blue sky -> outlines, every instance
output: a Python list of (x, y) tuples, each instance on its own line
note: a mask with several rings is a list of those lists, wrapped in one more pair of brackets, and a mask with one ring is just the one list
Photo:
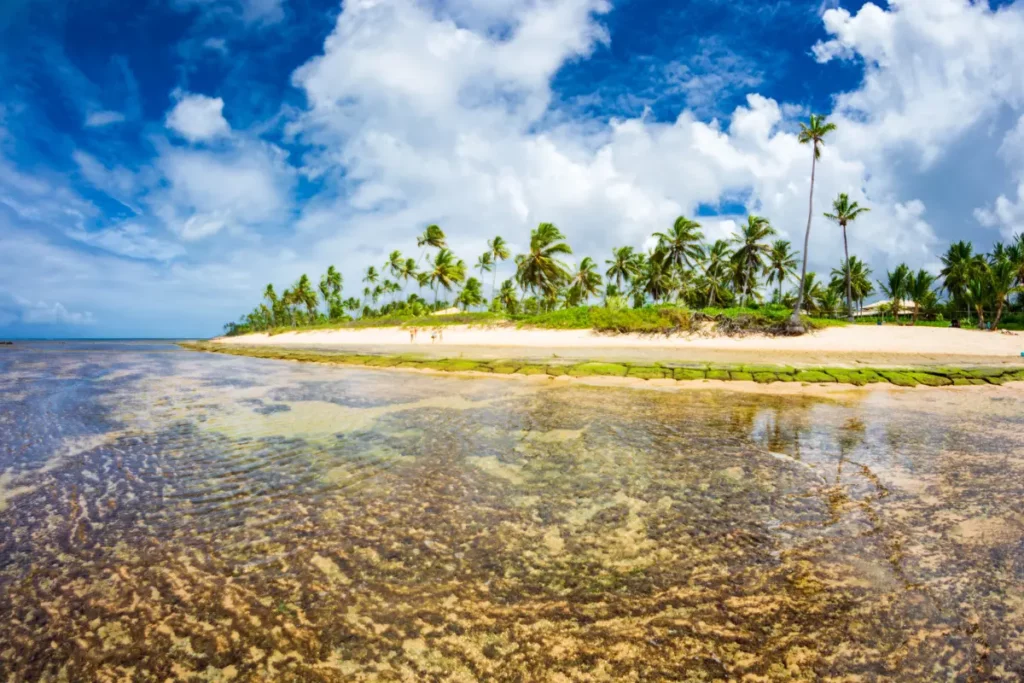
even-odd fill
[[(1024, 227), (1024, 54), (1024, 3), (957, 0), (905, 0), (893, 6), (844, 0), (716, 0), (667, 2), (660, 0), (158, 0), (74, 2), (7, 0), (0, 13), (0, 336), (209, 336), (253, 305), (268, 280), (283, 288), (305, 271), (316, 277), (332, 262), (343, 270), (349, 295), (361, 290), (359, 270), (397, 248), (416, 256), (414, 237), (429, 222), (442, 224), (459, 254), (474, 261), (487, 238), (500, 233), (517, 246), (540, 220), (557, 222), (580, 253), (604, 259), (612, 246), (643, 243), (681, 214), (699, 216), (709, 237), (725, 237), (748, 211), (766, 215), (786, 238), (802, 239), (809, 159), (792, 134), (811, 111), (830, 115), (841, 127), (823, 160), (817, 209), (824, 212), (833, 194), (844, 190), (873, 209), (850, 243), (878, 272), (900, 261), (931, 268), (949, 240), (968, 238), (984, 248)], [(819, 220), (812, 236), (811, 267), (825, 271), (837, 263), (842, 245), (834, 229)]]

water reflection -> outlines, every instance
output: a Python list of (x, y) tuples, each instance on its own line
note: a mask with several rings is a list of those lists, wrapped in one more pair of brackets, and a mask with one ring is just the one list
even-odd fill
[(875, 392), (839, 401), (707, 391), (659, 392), (563, 384), (434, 377), (142, 349), (0, 356), (0, 669), (10, 680), (646, 680), (1013, 680), (1024, 671), (1024, 456), (1019, 388), (989, 387), (973, 392)]

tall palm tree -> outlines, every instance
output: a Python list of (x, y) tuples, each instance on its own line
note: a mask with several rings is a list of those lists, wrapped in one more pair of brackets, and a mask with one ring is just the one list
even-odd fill
[[(960, 241), (950, 245), (945, 254), (941, 258), (943, 266), (939, 273), (943, 280), (943, 287), (951, 297), (954, 307), (966, 304), (967, 290), (968, 285), (983, 264), (983, 257), (973, 252), (972, 242)], [(968, 317), (970, 323), (970, 306), (967, 306)]]
[(570, 278), (566, 265), (556, 257), (563, 255), (572, 255), (572, 249), (564, 240), (564, 236), (553, 223), (541, 223), (531, 234), (529, 251), (525, 254), (517, 255), (515, 259), (517, 266), (516, 281), (524, 292), (528, 289), (535, 294), (539, 291), (547, 296), (557, 293), (559, 287)]
[(482, 287), (481, 283), (476, 277), (470, 277), (465, 283), (462, 290), (459, 294), (455, 301), (456, 305), (461, 305), (465, 311), (483, 302)]
[(921, 310), (925, 303), (932, 294), (933, 286), (937, 279), (934, 275), (921, 268), (916, 275), (911, 272), (907, 279), (906, 291), (908, 297), (913, 302), (914, 306), (912, 318), (912, 324), (916, 324)]
[(500, 236), (496, 236), (487, 242), (488, 247), (494, 267), (492, 275), (492, 299), (496, 296), (495, 292), (497, 269), (499, 263), (510, 258), (511, 254), (506, 241)]
[[(848, 224), (864, 213), (871, 210), (867, 208), (859, 206), (857, 202), (851, 203), (846, 193), (842, 193), (834, 200), (832, 213), (824, 213), (825, 217), (835, 222), (842, 228), (845, 259), (849, 261), (849, 255), (847, 231)], [(847, 318), (849, 322), (853, 322), (852, 293), (851, 279), (847, 278), (845, 285), (847, 305)]]
[(616, 286), (621, 290), (623, 282), (629, 283), (635, 277), (639, 274), (637, 255), (632, 247), (627, 246), (612, 249), (613, 259), (604, 261), (609, 267), (604, 275), (610, 279), (614, 278)]
[(293, 288), (293, 294), (295, 303), (306, 307), (309, 322), (315, 320), (318, 301), (316, 292), (313, 287), (310, 280), (306, 274), (302, 274), (299, 280)]
[(340, 317), (341, 309), (341, 295), (343, 279), (341, 274), (332, 264), (321, 278), (319, 285), (319, 290), (326, 305), (328, 318), (332, 320)]
[(267, 285), (264, 291), (264, 299), (270, 304), (269, 306), (271, 313), (271, 321), (272, 325), (281, 325), (284, 321), (280, 315), (280, 309), (281, 305), (275, 291), (272, 283)]
[(777, 233), (766, 218), (750, 215), (747, 224), (741, 227), (739, 234), (733, 237), (732, 242), (738, 246), (732, 257), (741, 294), (741, 306), (745, 306), (748, 298), (756, 286), (756, 276), (765, 269), (764, 259), (770, 253), (771, 247), (763, 240)]
[(502, 286), (497, 296), (499, 304), (508, 314), (513, 315), (518, 312), (518, 300), (514, 283), (511, 279), (503, 280)]
[(829, 286), (834, 288), (843, 289), (849, 279), (853, 301), (857, 303), (858, 309), (863, 308), (863, 300), (873, 294), (875, 290), (870, 278), (872, 271), (866, 264), (855, 256), (852, 256), (838, 267), (831, 270), (831, 280)]
[(672, 274), (672, 264), (660, 248), (656, 248), (644, 261), (640, 277), (634, 280), (635, 289), (641, 292), (645, 297), (649, 296), (656, 303), (669, 297), (675, 286)]
[(417, 265), (416, 260), (410, 257), (405, 259), (406, 260), (402, 263), (396, 276), (403, 280), (404, 284), (407, 285), (410, 279), (416, 279), (417, 275)]
[[(371, 265), (372, 266), (368, 266), (362, 281), (367, 284), (368, 289), (377, 283), (379, 278), (379, 275), (375, 267)], [(364, 291), (364, 296), (368, 293), (365, 289)]]
[(778, 282), (777, 301), (782, 302), (782, 287), (785, 281), (795, 276), (797, 262), (796, 253), (792, 251), (790, 242), (786, 240), (776, 240), (772, 244), (768, 254), (765, 272), (769, 287), (774, 282)]
[(1024, 286), (1017, 285), (1017, 264), (1007, 258), (997, 261), (988, 268), (988, 290), (995, 308), (995, 316), (992, 329), (997, 331), (1008, 297), (1014, 293), (1024, 291)]
[(717, 301), (724, 301), (726, 290), (726, 284), (731, 277), (730, 264), (732, 253), (729, 243), (724, 240), (716, 240), (708, 250), (703, 265), (703, 283), (707, 293), (707, 302), (708, 307), (714, 307)]
[(811, 144), (813, 149), (809, 201), (808, 221), (805, 235), (801, 276), (801, 281), (790, 325), (793, 330), (803, 330), (800, 314), (806, 287), (804, 281), (806, 277), (808, 260), (809, 240), (813, 215), (813, 195), (817, 160), (820, 158), (825, 136), (836, 129), (836, 125), (828, 122), (824, 116), (812, 114), (807, 124), (801, 123), (801, 130), (798, 136), (798, 141), (802, 144)]
[(421, 255), (417, 263), (421, 263), (428, 248), (442, 249), (447, 247), (446, 238), (445, 234), (439, 226), (432, 224), (425, 228), (424, 232), (417, 238), (417, 247), (422, 249)]
[(907, 297), (911, 279), (913, 276), (909, 268), (906, 264), (901, 264), (892, 271), (887, 272), (886, 282), (879, 281), (879, 285), (884, 294), (890, 298), (890, 307), (896, 322), (899, 322), (899, 315), (902, 302)]
[(384, 272), (389, 272), (397, 278), (402, 266), (404, 262), (404, 258), (399, 250), (393, 250), (390, 254), (382, 270)]
[(465, 279), (465, 263), (456, 257), (449, 248), (441, 248), (437, 255), (430, 261), (429, 280), (434, 290), (434, 304), (436, 309), (438, 298), (439, 288), (443, 287), (446, 291), (451, 291), (453, 285), (460, 283)]
[(658, 244), (661, 254), (669, 266), (681, 272), (683, 268), (692, 269), (694, 265), (703, 256), (703, 249), (701, 243), (704, 237), (699, 223), (692, 221), (684, 216), (680, 216), (675, 221), (672, 228), (665, 233), (657, 232), (652, 236), (659, 238)]
[(495, 270), (495, 265), (490, 251), (488, 250), (478, 257), (478, 259), (474, 267), (480, 272), (481, 280), (483, 277), (484, 272), (491, 272)]
[(598, 295), (603, 280), (597, 270), (597, 266), (591, 257), (585, 257), (581, 262), (577, 270), (571, 277), (569, 283), (568, 300), (573, 307), (581, 302), (588, 303), (591, 296)]

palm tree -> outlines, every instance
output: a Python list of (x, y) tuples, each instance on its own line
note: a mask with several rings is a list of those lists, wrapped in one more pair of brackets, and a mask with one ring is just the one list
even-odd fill
[(724, 240), (716, 240), (707, 251), (703, 266), (703, 274), (700, 288), (705, 291), (708, 307), (714, 307), (717, 301), (723, 301), (728, 296), (727, 283), (731, 277), (730, 262), (732, 254), (729, 243)]
[(581, 262), (575, 274), (573, 274), (569, 282), (568, 298), (570, 305), (575, 306), (581, 302), (588, 303), (590, 297), (599, 294), (602, 279), (597, 270), (597, 266), (591, 257), (585, 257)]
[[(369, 266), (366, 271), (362, 281), (367, 284), (367, 288), (369, 288), (377, 283), (379, 278), (379, 274), (374, 266)], [(367, 293), (364, 289), (364, 295)]]
[(342, 307), (340, 297), (343, 284), (343, 278), (340, 272), (332, 265), (328, 267), (327, 271), (321, 278), (319, 285), (319, 290), (326, 305), (328, 318), (332, 320), (336, 319), (340, 316)]
[(424, 232), (417, 238), (417, 246), (423, 250), (417, 264), (421, 262), (428, 248), (442, 249), (447, 247), (446, 238), (445, 234), (439, 226), (432, 224), (425, 228)]
[(264, 291), (264, 297), (270, 305), (269, 307), (271, 312), (271, 325), (281, 325), (284, 321), (280, 313), (281, 305), (274, 289), (273, 284), (268, 284)]
[(309, 323), (315, 320), (317, 304), (318, 304), (317, 295), (307, 275), (303, 274), (293, 288), (294, 303), (306, 306)]
[(517, 255), (515, 259), (517, 266), (516, 281), (524, 292), (528, 289), (535, 294), (539, 291), (547, 296), (557, 293), (560, 286), (570, 278), (565, 264), (556, 257), (560, 255), (572, 255), (571, 247), (564, 240), (564, 235), (552, 223), (541, 223), (531, 234), (529, 253)]
[(897, 268), (892, 271), (888, 271), (886, 282), (879, 281), (879, 285), (884, 294), (890, 299), (890, 307), (896, 322), (898, 323), (900, 310), (903, 300), (907, 297), (910, 280), (914, 277), (906, 264), (900, 264)]
[(989, 281), (987, 274), (977, 269), (966, 284), (964, 291), (964, 296), (967, 303), (975, 308), (978, 318), (978, 327), (983, 329), (985, 325), (984, 314), (984, 308), (986, 301), (990, 298)]
[(747, 224), (742, 227), (737, 235), (731, 241), (739, 246), (732, 256), (735, 267), (735, 271), (741, 294), (741, 307), (746, 305), (747, 299), (756, 285), (756, 274), (765, 270), (764, 258), (770, 253), (771, 247), (762, 240), (776, 233), (766, 218), (750, 215)]
[(831, 287), (825, 287), (820, 289), (820, 293), (817, 298), (818, 312), (830, 317), (836, 315), (841, 308), (842, 300), (839, 290)]
[(403, 280), (404, 284), (407, 285), (409, 280), (417, 278), (417, 262), (411, 257), (404, 260), (396, 274), (397, 277)]
[(937, 278), (932, 274), (922, 268), (916, 275), (910, 273), (907, 279), (906, 291), (908, 296), (914, 304), (912, 319), (912, 324), (916, 324), (920, 312), (925, 305), (932, 293), (933, 286)]
[(477, 278), (471, 277), (466, 281), (462, 290), (456, 299), (455, 303), (462, 306), (466, 310), (483, 302), (482, 289), (481, 283)]
[(497, 236), (487, 242), (488, 247), (494, 267), (492, 275), (492, 300), (495, 296), (495, 292), (497, 269), (497, 264), (510, 258), (511, 254), (506, 242), (501, 236)]
[(684, 216), (680, 216), (675, 221), (672, 228), (666, 233), (656, 232), (653, 236), (658, 238), (658, 248), (669, 266), (681, 272), (683, 268), (692, 269), (694, 265), (703, 256), (703, 249), (701, 243), (704, 237), (699, 223), (690, 220)]
[(645, 260), (640, 277), (634, 280), (634, 288), (645, 296), (649, 296), (656, 303), (669, 297), (675, 285), (672, 275), (672, 266), (669, 260), (660, 248), (656, 248)]
[[(983, 262), (983, 258), (979, 255), (973, 253), (973, 246), (971, 242), (960, 241), (951, 245), (941, 259), (943, 266), (939, 274), (943, 279), (943, 287), (949, 294), (955, 307), (961, 304), (966, 304), (968, 283), (973, 279)], [(970, 322), (970, 309), (968, 305), (968, 322)]]
[[(804, 303), (804, 307), (807, 312), (812, 314), (820, 312), (822, 302), (826, 297), (827, 288), (822, 286), (817, 280), (816, 273), (812, 271), (805, 274), (803, 281), (803, 289), (802, 296)], [(800, 298), (799, 291), (796, 298)]]
[(623, 282), (629, 283), (635, 277), (639, 274), (639, 270), (637, 260), (637, 255), (632, 247), (627, 246), (613, 249), (613, 259), (604, 261), (610, 266), (604, 275), (610, 279), (614, 277), (616, 286), (621, 290)]
[(1016, 284), (1018, 265), (1009, 259), (1001, 259), (988, 268), (988, 290), (996, 309), (992, 329), (997, 330), (1008, 297), (1014, 293), (1024, 291), (1024, 286)]
[(795, 276), (796, 262), (796, 254), (792, 251), (790, 242), (786, 240), (777, 240), (772, 243), (768, 256), (768, 261), (765, 272), (769, 286), (774, 282), (778, 283), (777, 301), (782, 302), (782, 287), (785, 281)]
[(518, 299), (516, 295), (516, 288), (511, 278), (503, 281), (501, 289), (497, 295), (497, 299), (500, 305), (508, 314), (513, 315), (518, 312)]
[(842, 263), (839, 268), (833, 268), (831, 272), (831, 281), (829, 286), (841, 289), (845, 287), (846, 282), (849, 281), (853, 299), (857, 304), (860, 310), (863, 306), (863, 300), (874, 293), (874, 286), (869, 278), (873, 271), (854, 255)]
[(483, 276), (484, 272), (494, 272), (495, 266), (491, 252), (488, 250), (479, 257), (474, 267), (480, 272), (481, 279)]
[(390, 254), (382, 270), (390, 273), (397, 278), (404, 264), (404, 258), (399, 250), (393, 250)]
[(812, 164), (809, 199), (809, 212), (804, 244), (800, 287), (790, 323), (791, 329), (803, 331), (803, 325), (800, 318), (800, 313), (806, 288), (804, 281), (806, 277), (810, 234), (813, 214), (813, 196), (816, 168), (816, 163), (821, 155), (821, 147), (824, 143), (825, 136), (836, 129), (835, 124), (828, 123), (824, 116), (812, 114), (808, 124), (801, 123), (801, 131), (798, 136), (798, 141), (802, 144), (811, 144), (813, 149), (812, 156)]
[[(850, 202), (847, 193), (841, 193), (833, 202), (833, 213), (824, 213), (825, 217), (839, 224), (843, 231), (844, 252), (847, 263), (850, 257), (848, 247), (847, 228), (848, 224), (862, 214), (871, 210), (867, 208), (859, 206), (857, 202)], [(849, 322), (853, 322), (852, 289), (850, 278), (847, 276), (845, 285), (847, 304), (847, 318)]]
[(454, 253), (449, 248), (441, 248), (437, 255), (430, 261), (429, 280), (434, 290), (434, 305), (436, 309), (438, 298), (438, 291), (441, 286), (447, 291), (451, 291), (453, 285), (462, 282), (465, 278), (465, 263), (455, 257)]

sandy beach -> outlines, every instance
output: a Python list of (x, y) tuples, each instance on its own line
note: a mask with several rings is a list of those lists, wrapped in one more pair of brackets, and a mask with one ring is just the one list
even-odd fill
[(264, 333), (214, 339), (218, 343), (227, 344), (322, 348), (368, 353), (415, 353), (434, 357), (461, 356), (476, 358), (537, 358), (548, 357), (620, 360), (696, 360), (716, 362), (772, 362), (804, 365), (872, 363), (878, 365), (945, 363), (1024, 364), (1024, 333), (996, 333), (966, 329), (853, 325), (825, 329), (797, 337), (771, 337), (760, 335), (732, 337), (612, 335), (583, 330), (518, 329), (512, 326), (446, 326), (438, 339), (432, 339), (432, 330), (420, 330), (413, 340), (407, 328), (375, 328), (308, 331), (269, 335)]

